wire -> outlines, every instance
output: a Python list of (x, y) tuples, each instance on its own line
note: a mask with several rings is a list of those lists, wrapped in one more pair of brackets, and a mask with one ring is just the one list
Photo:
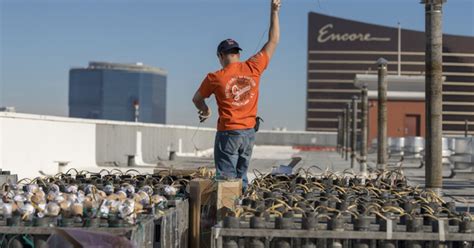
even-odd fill
[(199, 122), (199, 123), (193, 134), (191, 138), (191, 141), (193, 145), (196, 152), (199, 151), (201, 150), (197, 147), (197, 146), (195, 142), (195, 137), (197, 133), (200, 129), (201, 125), (203, 122)]
[(268, 31), (267, 27), (262, 34), (258, 43), (253, 53), (252, 54), (252, 55), (256, 53), (258, 50), (265, 35)]

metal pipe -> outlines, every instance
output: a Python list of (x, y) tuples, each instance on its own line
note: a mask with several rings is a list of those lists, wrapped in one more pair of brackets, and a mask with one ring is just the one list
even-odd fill
[(363, 175), (367, 174), (367, 165), (368, 143), (367, 145), (368, 139), (368, 97), (367, 86), (363, 85), (361, 93), (361, 147), (360, 154), (361, 160), (360, 167), (360, 171)]
[(339, 152), (340, 142), (340, 119), (338, 115), (337, 128), (337, 130), (336, 133), (337, 131), (336, 135), (337, 133), (336, 140), (336, 152)]
[(398, 47), (397, 58), (398, 62), (397, 65), (397, 75), (400, 76), (401, 76), (401, 25), (399, 21), (398, 23)]
[(357, 132), (357, 96), (353, 96), (352, 101), (352, 130), (351, 137), (352, 135), (351, 142), (351, 168), (354, 168), (356, 161), (357, 155), (356, 157), (356, 152)]
[(344, 145), (344, 114), (342, 110), (342, 114), (339, 116), (340, 122), (340, 152), (342, 154), (344, 150), (343, 151)]
[(342, 159), (344, 156), (344, 152), (345, 146), (344, 148), (345, 142), (344, 138), (345, 136), (344, 132), (345, 130), (345, 109), (342, 109), (342, 115), (341, 122), (342, 120), (341, 127), (341, 137), (340, 135), (341, 143), (341, 147), (340, 152)]
[(139, 118), (139, 103), (136, 99), (133, 103), (134, 111), (134, 121), (137, 122), (138, 122)]
[(469, 124), (467, 118), (465, 121), (465, 125), (464, 132), (465, 130), (464, 135), (466, 137), (468, 137), (469, 128)]
[(349, 148), (350, 140), (349, 130), (350, 126), (349, 123), (350, 107), (351, 107), (350, 103), (348, 103), (345, 110), (345, 160), (348, 161), (349, 157)]
[(378, 70), (378, 124), (377, 147), (378, 145), (377, 154), (377, 169), (386, 169), (387, 153), (387, 67), (388, 61), (382, 57), (377, 60)]
[(426, 135), (425, 158), (425, 168), (426, 188), (433, 190), (437, 193), (441, 193), (442, 183), (442, 79), (442, 5), (447, 0), (422, 0), (421, 3), (425, 5), (425, 32), (426, 36), (425, 65), (425, 89), (426, 99), (425, 106), (426, 110), (425, 123)]
[(338, 116), (338, 120), (337, 137), (337, 145), (336, 150), (337, 152), (341, 152), (342, 148), (342, 128), (342, 116), (340, 115)]
[(341, 156), (343, 159), (345, 155), (346, 145), (346, 123), (347, 109), (345, 108), (343, 109), (342, 122), (342, 143)]

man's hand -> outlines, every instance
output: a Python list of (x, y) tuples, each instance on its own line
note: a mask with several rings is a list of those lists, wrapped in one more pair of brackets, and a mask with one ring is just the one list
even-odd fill
[(268, 41), (267, 42), (262, 49), (262, 50), (266, 52), (269, 58), (271, 58), (279, 42), (280, 36), (279, 16), (279, 12), (281, 5), (281, 0), (271, 0), (271, 17), (270, 24)]
[(195, 94), (193, 98), (193, 102), (198, 110), (199, 118), (200, 122), (203, 122), (211, 116), (211, 111), (210, 109), (205, 102), (205, 98), (201, 96), (198, 89)]
[(199, 117), (199, 119), (201, 123), (208, 119), (211, 115), (211, 111), (210, 108), (207, 108), (207, 111), (201, 110), (198, 111)]
[(272, 12), (278, 12), (280, 10), (281, 4), (281, 0), (272, 0), (271, 7)]

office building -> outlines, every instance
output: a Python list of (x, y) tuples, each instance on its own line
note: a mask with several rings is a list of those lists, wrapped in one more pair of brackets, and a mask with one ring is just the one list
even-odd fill
[(70, 70), (69, 77), (69, 116), (83, 118), (112, 120), (125, 121), (134, 121), (152, 123), (166, 123), (166, 82), (167, 76), (166, 72), (161, 69), (144, 65), (140, 63), (134, 64), (125, 64), (98, 62), (90, 62), (88, 68), (74, 68)]
[[(337, 119), (342, 110), (354, 95), (360, 96), (360, 89), (353, 85), (357, 75), (377, 75), (377, 69), (376, 60), (382, 57), (388, 60), (388, 75), (415, 76), (424, 76), (425, 66), (425, 36), (424, 32), (402, 29), (395, 27), (389, 27), (365, 23), (309, 12), (307, 68), (307, 97), (306, 130), (311, 131), (337, 131)], [(443, 85), (443, 134), (460, 135), (464, 133), (466, 119), (472, 134), (474, 129), (474, 37), (451, 35), (443, 35), (443, 75), (445, 79)], [(402, 126), (394, 126), (388, 123), (388, 128), (406, 130), (405, 124), (412, 125), (415, 120), (423, 117), (406, 113), (407, 120), (400, 122)], [(424, 126), (421, 121), (417, 124), (423, 130)], [(424, 130), (418, 132), (415, 127), (415, 133), (422, 135)], [(424, 99), (412, 99), (419, 102)]]

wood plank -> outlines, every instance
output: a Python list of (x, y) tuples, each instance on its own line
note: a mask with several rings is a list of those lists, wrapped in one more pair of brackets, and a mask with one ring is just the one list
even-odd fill
[[(153, 171), (154, 174), (157, 174), (161, 176), (189, 176), (199, 171), (196, 169), (178, 169), (171, 167), (161, 167), (159, 168), (155, 168)], [(206, 167), (206, 169), (209, 173), (214, 174), (215, 174), (215, 168), (211, 167)]]
[(213, 181), (209, 179), (193, 179), (190, 183), (190, 208), (189, 223), (190, 227), (189, 232), (189, 248), (200, 248), (201, 226), (201, 206), (203, 202), (207, 202), (210, 197), (211, 192), (212, 194)]

